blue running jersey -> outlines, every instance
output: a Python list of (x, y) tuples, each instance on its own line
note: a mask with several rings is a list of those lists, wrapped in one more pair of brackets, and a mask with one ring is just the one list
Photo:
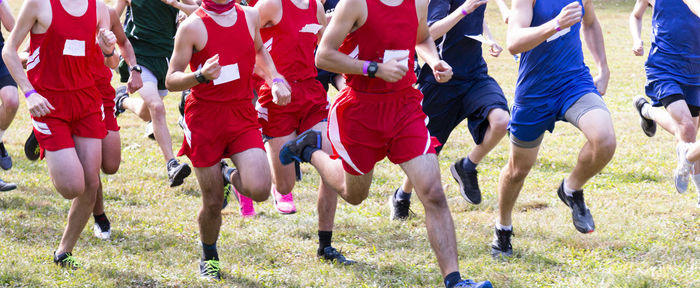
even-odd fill
[[(580, 35), (581, 24), (580, 22), (555, 34), (533, 49), (522, 53), (514, 101), (516, 105), (530, 106), (536, 103), (559, 104), (572, 97), (578, 98), (589, 93), (599, 94), (594, 84), (589, 68), (585, 66)], [(555, 18), (566, 5), (571, 4), (571, 0), (539, 0), (534, 3), (531, 27), (539, 26)], [(576, 0), (583, 6), (582, 0)], [(562, 107), (565, 112), (567, 107)]]
[(651, 82), (662, 80), (673, 80), (683, 85), (691, 85), (696, 86), (700, 85), (700, 18), (693, 13), (682, 0), (656, 0), (653, 10), (652, 25), (652, 39), (650, 51), (646, 64), (647, 80)]
[(334, 12), (335, 8), (340, 0), (326, 0), (324, 4), (323, 3), (324, 9), (324, 10), (326, 14)]
[[(488, 78), (488, 70), (487, 65), (482, 56), (482, 49), (481, 42), (468, 37), (466, 35), (474, 36), (482, 34), (483, 30), (484, 13), (487, 5), (482, 5), (463, 18), (441, 38), (435, 40), (440, 58), (450, 64), (453, 69), (453, 75), (450, 82), (457, 81), (463, 82)], [(430, 0), (428, 8), (428, 25), (431, 25), (445, 17), (461, 7), (465, 0)], [(418, 75), (418, 83), (424, 82), (437, 83), (435, 79), (431, 68), (426, 64), (424, 64)]]

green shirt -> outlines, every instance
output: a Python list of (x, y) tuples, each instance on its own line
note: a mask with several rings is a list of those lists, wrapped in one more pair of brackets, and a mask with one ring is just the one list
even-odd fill
[(170, 57), (172, 53), (174, 44), (174, 38), (177, 27), (177, 17), (179, 10), (158, 0), (132, 0), (131, 5), (127, 7), (125, 22), (125, 32), (133, 47), (136, 55), (140, 56), (161, 57)]

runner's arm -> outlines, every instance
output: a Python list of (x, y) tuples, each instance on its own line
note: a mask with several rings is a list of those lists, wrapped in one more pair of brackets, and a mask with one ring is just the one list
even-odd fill
[(191, 0), (160, 0), (166, 4), (171, 6), (183, 12), (189, 16), (190, 15), (196, 11), (199, 7), (199, 5), (195, 2)]
[(632, 36), (633, 42), (633, 51), (635, 55), (640, 56), (644, 54), (643, 42), (641, 38), (642, 22), (643, 16), (649, 4), (648, 0), (637, 0), (632, 12), (629, 17), (629, 26), (630, 32)]
[(693, 13), (700, 17), (700, 0), (684, 0), (685, 4), (686, 3)]
[(181, 91), (189, 89), (199, 84), (200, 84), (195, 77), (195, 71), (191, 72), (185, 72), (193, 54), (195, 42), (193, 38), (197, 36), (203, 31), (196, 31), (193, 26), (193, 18), (187, 18), (178, 29), (175, 36), (174, 49), (171, 57), (168, 71), (166, 77), (166, 88), (171, 91)]
[(316, 53), (315, 61), (318, 68), (332, 72), (346, 74), (363, 74), (363, 66), (365, 61), (355, 59), (339, 51), (338, 50), (345, 38), (355, 26), (360, 19), (363, 11), (366, 13), (367, 9), (365, 1), (347, 0), (345, 1), (340, 1), (335, 10), (334, 15), (326, 30)]
[[(98, 15), (97, 32), (97, 39), (105, 59), (104, 64), (112, 69), (116, 68), (118, 65), (120, 57), (118, 52), (115, 47), (116, 41), (115, 35), (111, 30), (111, 19), (108, 7), (103, 1), (97, 1), (97, 11)], [(110, 54), (112, 56), (105, 56)]]
[(507, 36), (507, 50), (513, 55), (528, 51), (533, 49), (550, 37), (556, 33), (556, 18), (536, 27), (530, 27), (533, 15), (533, 0), (513, 0), (512, 5)]
[(463, 11), (470, 13), (480, 6), (485, 4), (488, 1), (482, 0), (468, 0), (458, 7), (452, 13), (448, 13), (452, 5), (450, 0), (430, 0), (428, 11), (429, 15), (430, 34), (433, 39), (438, 39), (445, 35), (449, 31), (461, 20), (466, 16)]
[[(117, 43), (122, 56), (128, 67), (130, 68), (137, 65), (134, 49), (127, 37), (119, 20), (119, 17), (115, 9), (108, 7), (111, 21), (111, 30), (115, 35)], [(141, 73), (130, 69), (130, 76), (127, 84), (128, 92), (133, 93), (140, 89), (143, 85), (141, 75)]]
[(510, 10), (508, 7), (507, 3), (503, 0), (493, 0), (496, 2), (501, 14), (504, 21), (504, 23), (508, 24), (509, 22)]
[(37, 21), (40, 6), (36, 0), (27, 0), (23, 5), (19, 13), (17, 21), (14, 28), (6, 42), (2, 51), (2, 57), (10, 73), (21, 90), (25, 93), (34, 89), (26, 74), (17, 51), (20, 46), (29, 33), (32, 27)]
[[(415, 49), (417, 53), (431, 68), (436, 79), (440, 83), (446, 83), (452, 76), (452, 69), (447, 62), (441, 60), (437, 52), (434, 40), (431, 36), (427, 22), (427, 18), (428, 4), (427, 0), (416, 0), (416, 8), (418, 17), (417, 42)], [(411, 70), (407, 73), (413, 73)]]
[(115, 5), (114, 3), (114, 8), (117, 13), (117, 15), (121, 17), (121, 16), (124, 12), (125, 9), (127, 5), (130, 5), (130, 1), (127, 2), (127, 0), (116, 0)]
[(489, 50), (490, 54), (494, 57), (498, 57), (502, 51), (503, 49), (495, 40), (492, 35), (490, 31), (489, 27), (487, 23), (486, 18), (484, 18), (483, 23), (483, 35), (486, 40), (485, 44), (489, 46)]
[(13, 29), (15, 24), (15, 20), (13, 16), (11, 11), (11, 7), (9, 6), (8, 1), (3, 1), (0, 5), (0, 20), (7, 31), (11, 32)]
[(322, 27), (318, 32), (317, 35), (317, 45), (321, 41), (323, 34), (326, 28), (328, 23), (323, 5), (323, 4), (320, 0), (316, 0), (317, 2), (317, 19)]
[(602, 95), (606, 93), (608, 81), (609, 81), (610, 73), (607, 61), (605, 49), (604, 39), (601, 26), (596, 16), (593, 5), (593, 0), (584, 1), (584, 9), (586, 12), (583, 18), (582, 24), (583, 36), (588, 47), (598, 68), (599, 74), (594, 80), (597, 88)]

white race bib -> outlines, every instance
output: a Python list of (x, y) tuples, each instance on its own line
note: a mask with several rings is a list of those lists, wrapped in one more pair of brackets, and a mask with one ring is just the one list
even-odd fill
[(77, 40), (69, 40), (71, 39), (67, 40), (66, 41), (64, 46), (63, 55), (72, 56), (85, 56), (85, 41)]
[(299, 32), (304, 33), (308, 33), (317, 34), (323, 26), (318, 24), (308, 24), (304, 26)]
[(221, 73), (219, 77), (217, 79), (213, 80), (213, 85), (218, 85), (234, 81), (240, 78), (240, 74), (238, 65), (237, 63), (235, 64), (228, 65), (221, 67)]
[(550, 42), (555, 40), (565, 35), (570, 32), (571, 28), (569, 27), (565, 29), (560, 30), (549, 38), (548, 37), (547, 42)]
[(400, 59), (404, 59), (399, 63), (403, 65), (408, 66), (408, 62), (409, 50), (385, 50), (383, 58), (383, 63), (385, 63), (392, 60), (393, 59)]

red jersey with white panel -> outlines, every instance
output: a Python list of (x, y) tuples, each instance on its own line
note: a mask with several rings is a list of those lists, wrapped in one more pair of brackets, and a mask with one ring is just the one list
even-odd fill
[(185, 135), (179, 155), (188, 155), (194, 167), (210, 167), (218, 164), (220, 160), (252, 148), (264, 149), (260, 127), (252, 101), (253, 96), (252, 79), (256, 53), (253, 39), (249, 30), (244, 10), (239, 4), (235, 4), (232, 13), (236, 13), (236, 20), (233, 25), (226, 27), (220, 25), (202, 7), (194, 13), (203, 21), (207, 35), (207, 40), (203, 49), (193, 53), (189, 64), (192, 71), (196, 71), (209, 59), (218, 54), (222, 72), (218, 78), (191, 88), (191, 93), (185, 104), (183, 128)]
[[(401, 90), (411, 86), (416, 82), (416, 76), (413, 72), (418, 24), (415, 2), (411, 0), (406, 0), (396, 7), (389, 6), (378, 0), (367, 0), (368, 17), (365, 23), (357, 30), (349, 33), (338, 50), (360, 60), (382, 63), (396, 58), (403, 60), (408, 69), (408, 73), (398, 82), (390, 83), (378, 78), (372, 78), (362, 75), (346, 75), (346, 84), (356, 91), (366, 93), (389, 93)], [(407, 17), (409, 14), (416, 17)]]

